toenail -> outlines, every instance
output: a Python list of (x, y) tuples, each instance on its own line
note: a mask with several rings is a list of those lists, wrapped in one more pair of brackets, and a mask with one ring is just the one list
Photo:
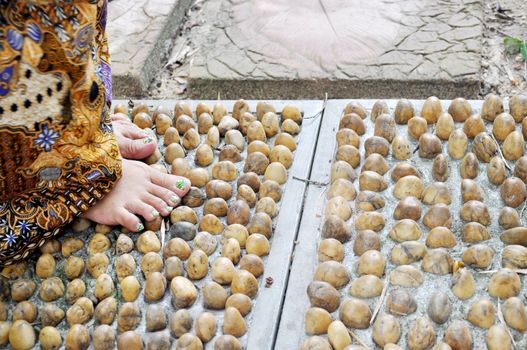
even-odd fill
[(136, 227), (137, 231), (141, 231), (144, 230), (144, 227), (142, 223), (138, 223)]
[(176, 187), (181, 190), (184, 190), (186, 187), (186, 182), (184, 180), (180, 180), (176, 182)]
[(147, 144), (153, 142), (153, 138), (151, 137), (145, 137), (143, 140), (144, 143)]
[(167, 206), (166, 209), (169, 213), (170, 212), (173, 210), (173, 207), (169, 206)]
[(181, 199), (177, 196), (173, 196), (170, 198), (171, 202), (172, 202), (176, 205), (178, 205), (180, 203)]
[(160, 213), (156, 210), (153, 210), (151, 213), (153, 217), (159, 217)]

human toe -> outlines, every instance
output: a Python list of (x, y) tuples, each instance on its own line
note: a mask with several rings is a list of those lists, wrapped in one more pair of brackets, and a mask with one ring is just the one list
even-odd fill
[(155, 210), (163, 216), (168, 216), (171, 212), (173, 210), (173, 206), (171, 205), (167, 205), (167, 203), (161, 198), (150, 193), (148, 193), (143, 196), (143, 201), (154, 208)]
[(184, 177), (167, 174), (162, 173), (152, 168), (151, 174), (151, 178), (154, 184), (165, 188), (173, 192), (181, 198), (187, 194), (191, 186), (190, 180)]
[(163, 199), (163, 200), (166, 204), (166, 206), (171, 207), (175, 207), (179, 205), (181, 201), (181, 198), (176, 194), (172, 191), (160, 186), (154, 184), (149, 188), (149, 193), (159, 198)]
[(137, 216), (133, 214), (129, 211), (124, 208), (120, 209), (115, 217), (117, 221), (117, 223), (124, 227), (131, 232), (138, 232), (144, 230), (144, 226), (141, 221)]
[(125, 208), (133, 214), (138, 215), (142, 217), (147, 221), (152, 221), (161, 215), (156, 208), (149, 204), (141, 200), (136, 200), (127, 204)]
[(153, 154), (157, 146), (155, 140), (151, 136), (147, 136), (141, 139), (133, 139), (125, 138), (119, 142), (119, 148), (121, 153), (123, 157), (130, 159), (144, 159)]

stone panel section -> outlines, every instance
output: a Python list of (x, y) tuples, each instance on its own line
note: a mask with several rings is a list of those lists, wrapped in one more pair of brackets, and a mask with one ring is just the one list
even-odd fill
[(298, 99), (322, 98), (326, 91), (331, 98), (364, 98), (371, 97), (396, 98), (404, 95), (410, 98), (424, 98), (430, 95), (437, 95), (443, 98), (453, 98), (461, 95), (468, 98), (475, 98), (479, 93), (483, 0), (467, 0), (462, 3), (431, 0), (305, 0), (224, 0), (219, 10), (205, 16), (213, 24), (195, 57), (190, 72), (189, 91), (190, 97), (215, 98), (220, 91), (222, 97), (235, 99), (239, 97), (261, 99), (285, 98)]

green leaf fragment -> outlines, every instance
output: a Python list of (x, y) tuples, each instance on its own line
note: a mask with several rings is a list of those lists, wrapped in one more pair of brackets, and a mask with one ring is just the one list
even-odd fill
[(509, 54), (516, 54), (520, 51), (522, 46), (525, 42), (520, 39), (511, 37), (505, 37), (504, 40), (505, 51)]
[(527, 61), (527, 41), (524, 41), (521, 46), (520, 51), (521, 54), (525, 61), (526, 59)]

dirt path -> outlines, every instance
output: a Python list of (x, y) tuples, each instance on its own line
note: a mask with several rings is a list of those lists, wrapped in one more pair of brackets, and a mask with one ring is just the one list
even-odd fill
[(493, 0), (485, 0), (485, 25), (483, 41), (482, 74), (482, 78), (483, 82), (481, 92), (482, 97), (491, 92), (504, 96), (527, 91), (527, 61), (522, 58), (521, 55), (511, 55), (505, 54), (503, 38), (507, 36), (517, 37), (523, 40), (527, 40), (527, 2), (524, 0), (503, 0), (499, 1), (501, 8), (510, 10), (503, 13), (496, 11), (497, 7), (498, 1)]
[(210, 25), (210, 21), (207, 21), (203, 13), (204, 0), (196, 0), (187, 13), (179, 36), (174, 39), (173, 48), (168, 60), (164, 66), (159, 68), (161, 69), (150, 86), (147, 98), (156, 99), (187, 99), (187, 82), (194, 55), (202, 44)]

